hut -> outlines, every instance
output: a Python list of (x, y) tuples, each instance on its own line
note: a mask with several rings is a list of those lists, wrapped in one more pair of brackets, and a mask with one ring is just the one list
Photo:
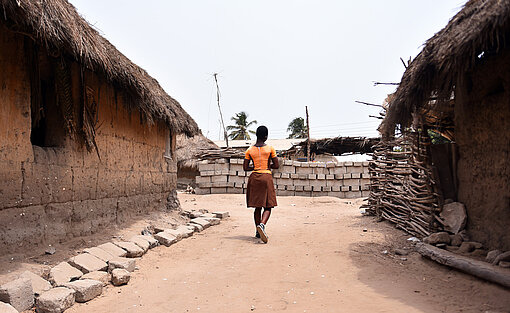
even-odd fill
[(125, 222), (132, 216), (159, 209), (166, 210), (166, 203), (174, 203), (177, 166), (175, 155), (176, 134), (182, 133), (192, 136), (200, 132), (195, 122), (178, 103), (161, 88), (157, 81), (123, 55), (82, 18), (71, 4), (64, 0), (1, 0), (0, 12), (0, 162), (0, 251), (6, 253), (17, 248), (57, 242), (74, 237), (88, 235), (115, 224)]
[[(403, 134), (418, 133), (420, 138), (440, 136), (449, 148), (442, 148), (424, 140), (413, 146), (415, 157), (431, 170), (434, 189), (429, 192), (439, 196), (437, 216), (443, 203), (449, 199), (463, 203), (467, 213), (467, 231), (471, 239), (481, 242), (488, 248), (510, 250), (510, 142), (510, 1), (484, 0), (470, 0), (449, 22), (444, 28), (427, 41), (423, 49), (407, 68), (389, 106), (385, 117), (380, 127), (384, 140), (389, 144), (394, 137), (396, 129)], [(420, 207), (407, 216), (420, 213)]]
[(214, 142), (202, 135), (198, 135), (191, 137), (184, 134), (177, 135), (176, 146), (177, 174), (177, 182), (178, 188), (184, 189), (189, 185), (195, 188), (196, 184), (195, 178), (200, 175), (199, 172), (199, 157), (205, 150), (218, 150), (219, 148)]

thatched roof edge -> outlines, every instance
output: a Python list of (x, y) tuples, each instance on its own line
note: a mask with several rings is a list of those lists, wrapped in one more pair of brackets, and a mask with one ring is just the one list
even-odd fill
[(140, 110), (146, 117), (149, 123), (156, 119), (165, 121), (172, 130), (178, 133), (185, 133), (191, 136), (200, 133), (198, 126), (191, 116), (182, 108), (178, 101), (169, 96), (162, 88), (157, 81), (144, 70), (133, 63), (119, 51), (84, 19), (79, 15), (74, 6), (64, 0), (0, 0), (0, 19), (12, 30), (27, 35), (49, 51), (61, 53), (69, 56), (88, 69), (102, 74), (115, 86), (126, 91), (137, 100), (136, 102)]
[(383, 135), (392, 133), (396, 123), (408, 127), (411, 123), (413, 113), (418, 112), (418, 108), (424, 107), (432, 96), (437, 99), (434, 103), (440, 104), (450, 100), (455, 87), (456, 81), (473, 68), (480, 58), (480, 53), (491, 54), (496, 53), (507, 46), (510, 35), (510, 1), (494, 0), (470, 0), (449, 22), (446, 26), (427, 41), (423, 49), (411, 63), (405, 72), (398, 88), (394, 95), (394, 99), (389, 105), (386, 116), (379, 128)]

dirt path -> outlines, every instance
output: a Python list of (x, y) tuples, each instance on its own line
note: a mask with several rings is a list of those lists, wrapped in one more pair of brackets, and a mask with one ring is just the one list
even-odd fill
[(139, 270), (134, 272), (129, 284), (122, 287), (108, 287), (102, 296), (86, 304), (78, 304), (66, 312), (276, 312), (284, 311), (293, 312), (508, 312), (510, 308), (510, 291), (472, 278), (422, 259), (414, 253), (407, 256), (405, 261), (392, 253), (394, 247), (407, 245), (406, 236), (385, 223), (376, 223), (372, 218), (362, 217), (359, 213), (360, 200), (350, 201), (332, 198), (281, 197), (267, 228), (270, 244), (262, 244), (253, 237), (255, 230), (252, 224), (252, 211), (245, 208), (243, 195), (210, 195), (206, 196), (180, 195), (181, 204), (186, 208), (230, 211), (232, 217), (221, 224), (180, 242), (169, 248), (158, 246), (137, 262)]

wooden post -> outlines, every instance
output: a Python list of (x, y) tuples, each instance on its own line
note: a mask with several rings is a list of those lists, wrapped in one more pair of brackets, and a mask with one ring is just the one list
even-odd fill
[(214, 77), (217, 89), (217, 102), (218, 106), (222, 125), (224, 134), (224, 138), (226, 142), (226, 146), (228, 149), (229, 145), (228, 140), (228, 136), (226, 131), (222, 115), (220, 104), (220, 99), (219, 88), (217, 78), (217, 74), (219, 73), (214, 73), (213, 75)]
[(307, 138), (308, 136), (307, 143), (307, 162), (311, 161), (310, 160), (310, 135), (309, 118), (308, 109), (306, 105), (305, 107), (306, 112), (306, 116), (307, 134)]

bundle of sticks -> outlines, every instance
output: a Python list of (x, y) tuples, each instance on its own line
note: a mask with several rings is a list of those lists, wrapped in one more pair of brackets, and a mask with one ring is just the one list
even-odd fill
[(244, 152), (241, 151), (233, 148), (222, 148), (218, 149), (205, 149), (200, 152), (197, 157), (200, 160), (212, 160), (226, 158), (230, 159), (231, 158), (244, 158)]
[(425, 237), (438, 230), (442, 223), (438, 215), (440, 211), (438, 194), (434, 190), (434, 183), (431, 170), (426, 165), (428, 138), (418, 133), (410, 133), (391, 141), (381, 142), (374, 146), (374, 159), (370, 165), (371, 191), (368, 203), (364, 206), (368, 214), (375, 215), (382, 219), (388, 220), (396, 224), (396, 227), (418, 237)]

